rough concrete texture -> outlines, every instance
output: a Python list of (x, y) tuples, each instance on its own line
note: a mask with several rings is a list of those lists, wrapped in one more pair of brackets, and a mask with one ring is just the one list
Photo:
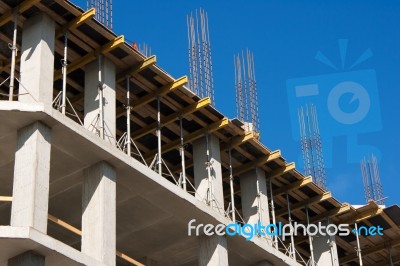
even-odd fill
[(207, 236), (204, 235), (199, 237), (200, 246), (199, 251), (199, 266), (212, 266), (217, 265), (222, 266), (229, 265), (228, 261), (227, 242), (225, 236), (217, 236), (219, 235)]
[(258, 262), (252, 265), (253, 266), (273, 266), (273, 264), (268, 261), (261, 261), (259, 262)]
[[(242, 205), (243, 217), (246, 223), (252, 224), (256, 224), (260, 220), (261, 224), (266, 225), (270, 224), (269, 207), (267, 192), (265, 173), (263, 170), (257, 167), (252, 170), (245, 173), (240, 176), (240, 180), (242, 201)], [(258, 199), (258, 190), (260, 194)]]
[(52, 104), (53, 94), (54, 59), (55, 26), (54, 21), (44, 14), (40, 13), (24, 22), (24, 29), (22, 35), (22, 51), (20, 64), (21, 70), (21, 83), (23, 86), (19, 85), (19, 100), (26, 102), (42, 102), (46, 105), (50, 106)]
[(9, 260), (8, 265), (9, 266), (45, 266), (45, 257), (39, 254), (35, 253), (31, 251), (27, 251), (27, 252), (21, 254)]
[(23, 128), (18, 131), (17, 144), (17, 150), (15, 156), (13, 192), (13, 198), (11, 218), (11, 226), (30, 226), (44, 233), (48, 232), (47, 231), (48, 201), (49, 197), (49, 184), (50, 162), (51, 140), (51, 130), (45, 125), (37, 121), (30, 125)]
[(105, 162), (100, 162), (84, 170), (82, 202), (83, 207), (82, 224), (82, 252), (102, 262), (107, 265), (112, 266), (116, 264), (115, 258), (116, 254), (116, 173), (114, 168)]
[(208, 197), (208, 190), (211, 189), (211, 199), (209, 199), (212, 207), (220, 212), (224, 212), (224, 201), (222, 181), (222, 173), (221, 164), (220, 147), (218, 138), (212, 135), (208, 135), (208, 143), (211, 163), (210, 174), (210, 183), (208, 179), (207, 158), (207, 137), (203, 137), (193, 142), (193, 153), (194, 171), (195, 187), (197, 191), (196, 196), (198, 198), (204, 202), (206, 202)]
[[(313, 243), (314, 256), (316, 264), (318, 265), (335, 266), (339, 266), (339, 262), (338, 257), (336, 244), (335, 237), (333, 236), (329, 236), (327, 233), (325, 236), (321, 235), (318, 235), (314, 236), (312, 241)], [(330, 223), (326, 220), (322, 222), (322, 225), (326, 226)]]
[[(116, 104), (115, 81), (116, 70), (114, 64), (103, 56), (101, 56), (100, 63), (98, 58), (91, 63), (85, 66), (85, 76), (84, 119), (84, 123), (85, 127), (94, 132), (93, 127), (91, 124), (96, 122), (96, 118), (99, 113), (99, 86), (101, 83), (103, 90), (103, 113), (107, 134), (114, 138), (116, 137)], [(101, 70), (101, 82), (99, 79), (99, 66)]]

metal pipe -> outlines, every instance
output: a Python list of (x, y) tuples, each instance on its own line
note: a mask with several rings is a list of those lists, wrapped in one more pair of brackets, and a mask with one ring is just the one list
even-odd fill
[(359, 240), (358, 227), (356, 222), (355, 225), (356, 234), (357, 244), (357, 253), (359, 260), (359, 265), (362, 266), (363, 266), (362, 259), (361, 249)]
[(389, 259), (390, 265), (391, 266), (395, 265), (393, 264), (392, 253), (392, 248), (390, 244), (387, 246), (387, 247), (389, 255)]
[(161, 148), (161, 130), (160, 105), (160, 95), (157, 95), (157, 128), (156, 133), (158, 141), (158, 150), (157, 159), (158, 171), (159, 175), (162, 175), (162, 167)]
[(210, 156), (209, 141), (209, 137), (207, 132), (206, 135), (206, 146), (207, 164), (206, 162), (207, 167), (208, 183), (207, 200), (207, 204), (211, 205), (212, 195), (212, 188), (211, 171), (211, 163)]
[(129, 156), (131, 156), (131, 122), (130, 117), (131, 113), (130, 98), (130, 85), (129, 78), (130, 78), (127, 74), (126, 78), (127, 86), (127, 105), (126, 107), (127, 111), (126, 115), (127, 115), (127, 137), (126, 141), (127, 149), (126, 151)]
[(235, 212), (235, 206), (234, 195), (233, 178), (232, 158), (231, 153), (231, 149), (230, 147), (228, 151), (229, 155), (229, 164), (230, 182), (230, 187), (231, 199), (232, 217), (232, 221), (234, 222), (236, 221)]
[[(296, 260), (295, 249), (293, 234), (291, 234), (291, 254), (292, 252), (291, 256), (293, 260)], [(290, 209), (290, 205), (289, 196), (287, 192), (286, 193), (286, 198), (288, 206), (288, 217), (290, 225), (292, 225), (291, 213)]]
[(186, 176), (185, 161), (184, 146), (183, 131), (182, 116), (179, 117), (180, 127), (180, 140), (181, 144), (180, 149), (181, 158), (182, 172), (182, 184), (184, 191), (187, 191), (186, 180)]
[(68, 36), (68, 31), (66, 31), (64, 35), (64, 57), (62, 63), (62, 72), (63, 76), (62, 91), (62, 99), (61, 110), (63, 115), (65, 115), (66, 111), (66, 93), (67, 75), (67, 54)]
[(9, 91), (9, 101), (13, 101), (14, 89), (15, 73), (16, 57), (17, 49), (16, 45), (17, 39), (17, 30), (18, 14), (16, 10), (15, 10), (13, 14), (14, 25), (13, 34), (13, 41), (11, 49), (12, 50), (11, 63), (11, 67)]
[[(270, 177), (269, 182), (270, 191), (271, 207), (271, 211), (273, 224), (276, 225), (275, 209), (274, 204), (274, 200), (272, 186), (272, 180)], [(274, 244), (276, 249), (278, 249), (278, 245), (277, 232), (274, 232)]]
[(99, 63), (98, 70), (99, 90), (99, 113), (100, 131), (100, 136), (103, 140), (105, 138), (104, 125), (104, 111), (103, 94), (103, 90), (102, 71), (102, 57), (101, 54), (98, 58), (98, 65)]
[[(311, 258), (311, 266), (315, 266), (315, 261), (313, 249), (313, 238), (310, 234), (309, 237), (310, 250)], [(308, 227), (310, 223), (309, 222), (309, 217), (308, 206), (306, 205), (305, 207), (307, 219), (307, 225)]]

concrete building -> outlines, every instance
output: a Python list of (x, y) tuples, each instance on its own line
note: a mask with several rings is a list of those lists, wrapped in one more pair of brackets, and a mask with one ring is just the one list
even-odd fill
[[(340, 202), (298, 171), (293, 163), (286, 162), (280, 151), (272, 151), (259, 142), (252, 132), (244, 131), (242, 121), (228, 119), (211, 105), (208, 98), (201, 99), (185, 87), (187, 77), (173, 78), (156, 64), (155, 56), (146, 58), (126, 42), (93, 19), (94, 10), (85, 11), (65, 0), (29, 0), (21, 1), (1, 0), (0, 5), (0, 58), (1, 62), (0, 117), (0, 265), (266, 265), (313, 265), (357, 265), (361, 259), (364, 265), (398, 265), (400, 258), (400, 208), (396, 205), (384, 209), (373, 202), (359, 208)], [(188, 223), (195, 218), (197, 224), (227, 225), (234, 222), (267, 225), (272, 223), (333, 224), (345, 223), (362, 226), (380, 225), (383, 229), (383, 236), (299, 236), (287, 238), (255, 236), (248, 242), (244, 236), (188, 235)]]

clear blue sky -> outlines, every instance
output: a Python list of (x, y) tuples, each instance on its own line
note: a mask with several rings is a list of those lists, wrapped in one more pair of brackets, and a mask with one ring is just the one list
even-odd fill
[[(327, 186), (339, 200), (353, 204), (365, 204), (359, 161), (360, 156), (373, 152), (378, 156), (380, 173), (387, 205), (400, 204), (399, 187), (400, 157), (397, 153), (400, 149), (399, 140), (400, 88), (400, 1), (350, 1), (346, 0), (324, 1), (311, 0), (273, 1), (189, 1), (185, 0), (173, 1), (130, 1), (114, 0), (113, 7), (114, 32), (125, 35), (127, 40), (139, 43), (146, 42), (157, 56), (157, 64), (176, 77), (189, 74), (186, 15), (200, 6), (208, 12), (215, 84), (216, 108), (231, 118), (236, 117), (235, 101), (233, 55), (249, 47), (254, 53), (259, 96), (261, 135), (262, 142), (272, 149), (280, 149), (287, 161), (295, 161), (301, 171), (303, 167), (299, 161), (300, 145), (295, 139), (299, 128), (291, 117), (297, 111), (297, 104), (314, 102), (318, 109), (321, 132), (324, 138), (324, 155), (326, 159), (328, 177)], [(348, 118), (362, 109), (366, 110), (359, 120), (346, 124), (332, 118), (335, 111), (329, 111), (328, 104), (331, 91), (344, 82), (349, 82), (354, 85), (337, 99), (336, 106)], [(318, 85), (320, 94), (306, 98), (295, 98), (295, 86)], [(318, 50), (329, 60), (336, 69), (315, 59)], [(87, 1), (73, 0), (76, 4), (85, 9)], [(351, 67), (360, 58), (359, 63)], [(342, 45), (339, 50), (339, 39)]]

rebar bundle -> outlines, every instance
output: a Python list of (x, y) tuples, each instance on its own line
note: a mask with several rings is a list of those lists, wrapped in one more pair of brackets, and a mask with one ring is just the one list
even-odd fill
[(258, 95), (257, 91), (255, 71), (254, 66), (254, 54), (247, 49), (246, 51), (246, 55), (245, 57), (243, 50), (242, 53), (234, 56), (235, 77), (236, 99), (237, 115), (240, 120), (246, 123), (248, 131), (253, 131), (259, 133), (259, 124), (258, 101)]
[(112, 0), (87, 0), (87, 8), (95, 8), (96, 10), (95, 18), (106, 27), (112, 30)]
[(212, 106), (214, 103), (214, 83), (213, 78), (211, 48), (209, 31), (208, 20), (208, 14), (201, 8), (198, 13), (197, 9), (194, 16), (191, 12), (187, 17), (188, 40), (189, 48), (188, 52), (189, 58), (190, 73), (189, 84), (189, 88), (195, 93), (201, 97), (210, 97)]
[(367, 157), (361, 160), (360, 165), (363, 178), (364, 190), (367, 204), (369, 200), (373, 200), (379, 204), (384, 204), (384, 198), (383, 189), (380, 177), (377, 159), (372, 153), (369, 158)]
[(298, 113), (300, 129), (300, 138), (304, 168), (304, 173), (307, 175), (311, 175), (314, 179), (316, 184), (322, 188), (326, 190), (326, 173), (323, 156), (322, 140), (320, 135), (317, 112), (315, 105), (310, 105), (310, 107), (306, 106), (305, 108), (301, 107), (298, 109)]

